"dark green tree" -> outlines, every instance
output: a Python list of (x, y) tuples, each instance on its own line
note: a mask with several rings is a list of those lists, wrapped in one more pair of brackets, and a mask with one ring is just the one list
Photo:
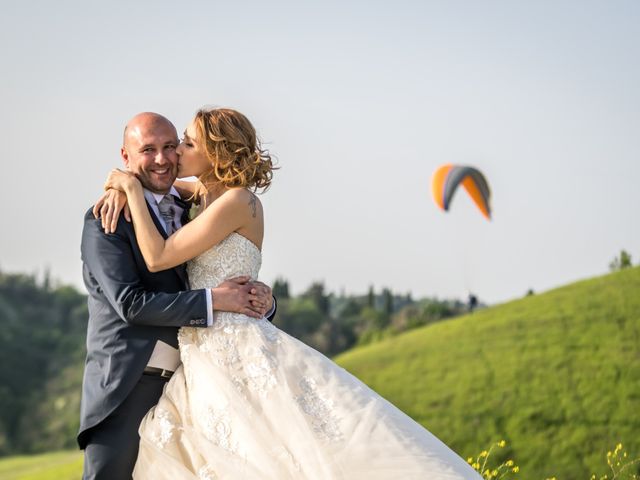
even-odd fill
[(285, 300), (290, 298), (289, 285), (287, 281), (283, 277), (278, 277), (275, 281), (272, 288), (273, 295), (280, 300)]
[(303, 295), (304, 298), (308, 298), (312, 300), (321, 314), (325, 315), (329, 315), (329, 310), (330, 304), (328, 295), (325, 294), (325, 288), (323, 282), (314, 282), (307, 290)]
[(375, 308), (375, 294), (373, 285), (371, 285), (368, 292), (367, 297), (367, 306), (372, 309)]
[(390, 317), (393, 313), (394, 309), (394, 302), (393, 295), (390, 289), (384, 288), (382, 293), (383, 299), (383, 311), (386, 315)]
[(620, 254), (613, 259), (609, 266), (609, 267), (612, 272), (621, 270), (632, 267), (631, 255), (625, 250), (621, 250)]

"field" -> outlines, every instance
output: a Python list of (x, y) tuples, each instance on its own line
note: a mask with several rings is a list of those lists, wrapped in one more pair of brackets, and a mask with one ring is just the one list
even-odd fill
[(76, 480), (80, 478), (82, 474), (82, 452), (78, 451), (63, 451), (38, 455), (22, 456), (17, 456), (0, 459), (0, 480)]
[(522, 478), (589, 478), (591, 473), (606, 473), (606, 453), (621, 441), (632, 456), (640, 456), (640, 275), (640, 269), (635, 268), (577, 283), (413, 331), (392, 339), (347, 352), (336, 359), (341, 364), (438, 436), (464, 457), (477, 453), (492, 442), (503, 439), (508, 441), (503, 453), (520, 464)]
[[(579, 282), (538, 295), (534, 295), (422, 328), (347, 352), (335, 360), (426, 427), (465, 458), (474, 455), (498, 440), (506, 440), (507, 446), (499, 451), (498, 459), (513, 458), (520, 467), (519, 477), (526, 479), (586, 479), (607, 473), (606, 453), (621, 441), (632, 458), (640, 456), (640, 320), (640, 267)], [(11, 457), (0, 460), (0, 480), (63, 480), (81, 477), (82, 457), (76, 450), (32, 456)]]

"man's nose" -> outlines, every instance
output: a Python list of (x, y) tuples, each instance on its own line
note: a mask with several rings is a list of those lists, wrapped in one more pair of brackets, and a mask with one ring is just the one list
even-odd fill
[(161, 151), (155, 156), (154, 160), (156, 164), (163, 165), (170, 162), (170, 161), (165, 152)]

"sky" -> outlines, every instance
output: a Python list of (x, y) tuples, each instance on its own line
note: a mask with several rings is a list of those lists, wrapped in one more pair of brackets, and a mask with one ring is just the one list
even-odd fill
[[(372, 286), (420, 297), (465, 298), (470, 291), (489, 304), (501, 302), (607, 272), (610, 260), (623, 248), (630, 252), (635, 263), (640, 259), (640, 154), (640, 1), (325, 1), (321, 2), (109, 1), (2, 2), (0, 21), (0, 134), (6, 149), (1, 163), (4, 181), (0, 196), (4, 211), (0, 241), (0, 271), (42, 274), (46, 268), (60, 281), (82, 287), (79, 245), (84, 213), (99, 196), (108, 171), (121, 165), (119, 154), (124, 123), (140, 110), (164, 113), (182, 132), (199, 106), (229, 106), (247, 114), (279, 165), (271, 189), (262, 196), (266, 223), (261, 280), (271, 284), (279, 275), (288, 280), (294, 293), (302, 293), (313, 281), (323, 281), (330, 292), (360, 295)], [(493, 220), (486, 221), (463, 190), (457, 191), (448, 214), (438, 210), (430, 194), (431, 173), (443, 163), (473, 165), (485, 173), (492, 191)]]

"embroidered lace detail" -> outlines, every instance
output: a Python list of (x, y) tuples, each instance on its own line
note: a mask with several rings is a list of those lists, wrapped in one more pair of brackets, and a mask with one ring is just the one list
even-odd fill
[(322, 395), (318, 388), (314, 379), (305, 377), (300, 380), (299, 385), (302, 391), (302, 395), (296, 397), (296, 401), (303, 411), (312, 418), (312, 426), (315, 432), (325, 439), (332, 441), (338, 441), (343, 437), (338, 425), (339, 422), (332, 412), (334, 404), (333, 400)]
[(218, 477), (212, 466), (208, 464), (206, 464), (199, 469), (197, 473), (198, 477), (199, 480), (218, 480)]
[(170, 440), (172, 439), (174, 430), (176, 428), (170, 413), (164, 409), (156, 408), (155, 415), (157, 422), (156, 424), (157, 430), (153, 432), (150, 438), (155, 443), (158, 448), (163, 449)]
[(268, 390), (274, 387), (277, 383), (275, 372), (277, 368), (277, 361), (274, 355), (267, 349), (263, 347), (249, 358), (245, 369), (246, 373), (246, 383), (249, 388), (260, 395), (265, 396)]
[(239, 234), (234, 232), (218, 244), (187, 263), (187, 271), (192, 289), (213, 288), (228, 279), (248, 274), (251, 278), (257, 278), (261, 263), (261, 253), (251, 241)]
[(230, 415), (226, 410), (222, 410), (209, 407), (205, 416), (203, 423), (203, 431), (206, 438), (228, 451), (234, 453), (239, 453), (239, 448), (237, 442), (233, 442), (231, 436), (232, 432)]

